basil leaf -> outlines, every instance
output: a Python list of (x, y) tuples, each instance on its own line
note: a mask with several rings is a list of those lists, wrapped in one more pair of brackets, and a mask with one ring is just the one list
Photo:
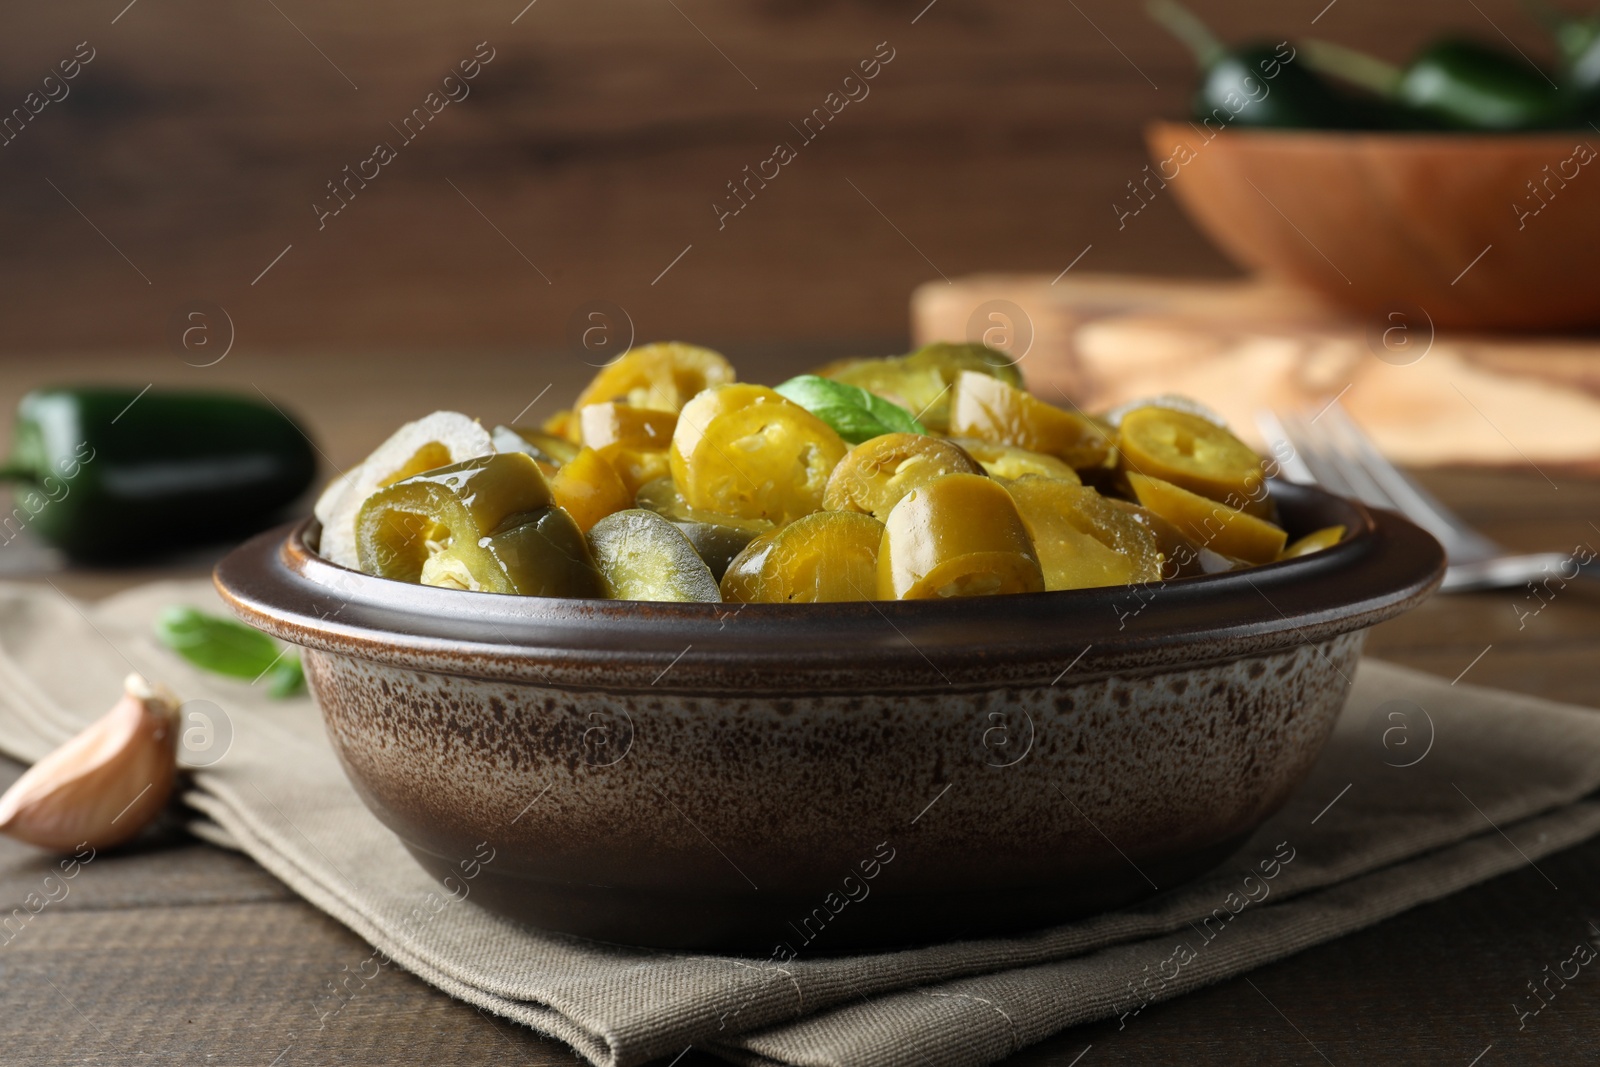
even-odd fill
[(285, 654), (267, 674), (269, 696), (280, 699), (299, 695), (305, 689), (305, 676), (300, 658), (296, 653), (290, 652)]
[(295, 653), (282, 651), (274, 640), (265, 634), (230, 619), (207, 614), (189, 607), (179, 605), (166, 608), (157, 619), (155, 629), (158, 639), (193, 665), (207, 671), (254, 682), (268, 675), (268, 693), (275, 697), (293, 696), (303, 688), (304, 678), (299, 658)]
[(832, 427), (848, 443), (857, 444), (880, 435), (896, 432), (926, 434), (926, 428), (905, 409), (860, 387), (814, 375), (801, 375), (774, 387), (776, 392), (809, 411)]

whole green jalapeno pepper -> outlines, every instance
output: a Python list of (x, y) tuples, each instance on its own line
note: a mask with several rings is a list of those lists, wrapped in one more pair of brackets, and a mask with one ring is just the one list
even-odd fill
[(311, 485), (316, 466), (312, 444), (298, 425), (271, 403), (224, 393), (105, 387), (60, 387), (32, 391), (18, 404), (12, 454), (0, 469), (0, 477), (16, 482), (11, 509), (0, 517), (0, 545), (27, 530), (76, 559), (92, 562), (119, 562), (242, 536), (264, 528)]
[(1469, 39), (1445, 36), (1429, 44), (1403, 68), (1325, 41), (1305, 41), (1302, 48), (1306, 65), (1362, 87), (1403, 110), (1411, 127), (1495, 131), (1507, 131), (1558, 128), (1573, 123), (1577, 94), (1563, 91), (1529, 60)]
[(1574, 18), (1549, 9), (1537, 9), (1536, 13), (1549, 30), (1562, 56), (1563, 68), (1559, 83), (1563, 92), (1571, 94), (1573, 110), (1582, 118), (1593, 119), (1600, 116), (1600, 15)]
[(1287, 41), (1276, 44), (1255, 42), (1238, 47), (1228, 48), (1193, 14), (1173, 0), (1154, 0), (1146, 7), (1152, 17), (1189, 48), (1203, 74), (1192, 104), (1195, 120), (1216, 131), (1226, 127), (1325, 128), (1372, 124), (1370, 111), (1298, 61), (1298, 50)]

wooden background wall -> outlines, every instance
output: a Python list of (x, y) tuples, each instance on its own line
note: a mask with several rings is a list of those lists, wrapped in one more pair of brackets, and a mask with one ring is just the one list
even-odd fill
[[(0, 351), (21, 352), (164, 346), (172, 314), (198, 298), (226, 307), (241, 346), (385, 349), (560, 344), (577, 309), (604, 299), (627, 309), (642, 340), (674, 335), (711, 341), (902, 336), (910, 288), (927, 279), (998, 268), (1058, 272), (1090, 245), (1083, 269), (1221, 273), (1229, 268), (1165, 201), (1118, 229), (1112, 205), (1143, 164), (1139, 128), (1151, 116), (1181, 114), (1194, 76), (1184, 53), (1127, 0), (547, 0), (359, 1), (340, 0), (79, 0), (7, 9), (0, 38), (0, 113), (15, 106), (85, 39), (96, 52), (63, 101), (47, 106), (0, 154)], [(1195, 7), (1225, 35), (1322, 35), (1397, 58), (1441, 24), (1496, 36), (1491, 20), (1526, 45), (1538, 35), (1514, 0), (1195, 0)], [(712, 206), (747, 164), (754, 167), (882, 41), (895, 51), (862, 100), (849, 106), (720, 231)], [(495, 53), (462, 103), (448, 105), (410, 145), (391, 129), (484, 40)], [(320, 232), (311, 204), (382, 139), (399, 145), (398, 157)]]

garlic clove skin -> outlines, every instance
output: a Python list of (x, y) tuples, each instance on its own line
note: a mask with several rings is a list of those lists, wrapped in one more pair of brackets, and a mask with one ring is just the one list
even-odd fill
[(67, 852), (86, 845), (99, 849), (126, 842), (140, 831), (166, 806), (176, 780), (179, 715), (177, 698), (163, 687), (153, 686), (136, 673), (128, 675), (123, 696), (104, 716), (32, 766), (0, 798), (0, 832), (43, 848)]

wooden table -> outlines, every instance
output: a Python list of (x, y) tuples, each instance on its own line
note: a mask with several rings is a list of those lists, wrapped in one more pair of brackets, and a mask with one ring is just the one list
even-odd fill
[[(370, 953), (360, 939), (298, 898), (246, 858), (176, 837), (99, 858), (72, 885), (71, 896), (45, 909), (0, 950), (0, 1062), (9, 1065), (175, 1063), (216, 1065), (567, 1064), (577, 1060), (566, 1048), (456, 1001), (391, 966), (322, 1027), (315, 1006), (319, 992)], [(1527, 868), (1242, 977), (1145, 1011), (1123, 1032), (1112, 1022), (1072, 1030), (1018, 1055), (1016, 1065), (1412, 1063), (1482, 1065), (1593, 1062), (1600, 975), (1585, 971), (1521, 1032), (1511, 1002), (1528, 994), (1524, 984), (1600, 928), (1600, 844), (1598, 840), (1540, 861), (1545, 877)], [(443, 357), (266, 357), (240, 353), (214, 368), (196, 371), (165, 355), (82, 360), (70, 367), (0, 363), (0, 410), (9, 410), (16, 391), (41, 380), (83, 377), (263, 388), (304, 413), (330, 463), (346, 465), (401, 419), (449, 402), (490, 421), (509, 420), (549, 383), (534, 412), (550, 412), (589, 372), (575, 358), (509, 353)], [(1519, 626), (1520, 592), (1443, 597), (1374, 631), (1368, 648), (1379, 656), (1448, 677), (1594, 705), (1600, 665), (1600, 597), (1570, 589)], [(1492, 536), (1527, 550), (1600, 544), (1600, 484), (1550, 471), (1558, 490), (1530, 471), (1433, 472), (1425, 483)], [(0, 840), (0, 902), (8, 913), (52, 868), (49, 860), (28, 847)], [(81, 595), (98, 595), (160, 574), (204, 572), (203, 560), (137, 572), (61, 572), (51, 580)], [(750, 351), (737, 361), (750, 377), (768, 381), (849, 348)], [(715, 1061), (689, 1053), (679, 1067)]]

